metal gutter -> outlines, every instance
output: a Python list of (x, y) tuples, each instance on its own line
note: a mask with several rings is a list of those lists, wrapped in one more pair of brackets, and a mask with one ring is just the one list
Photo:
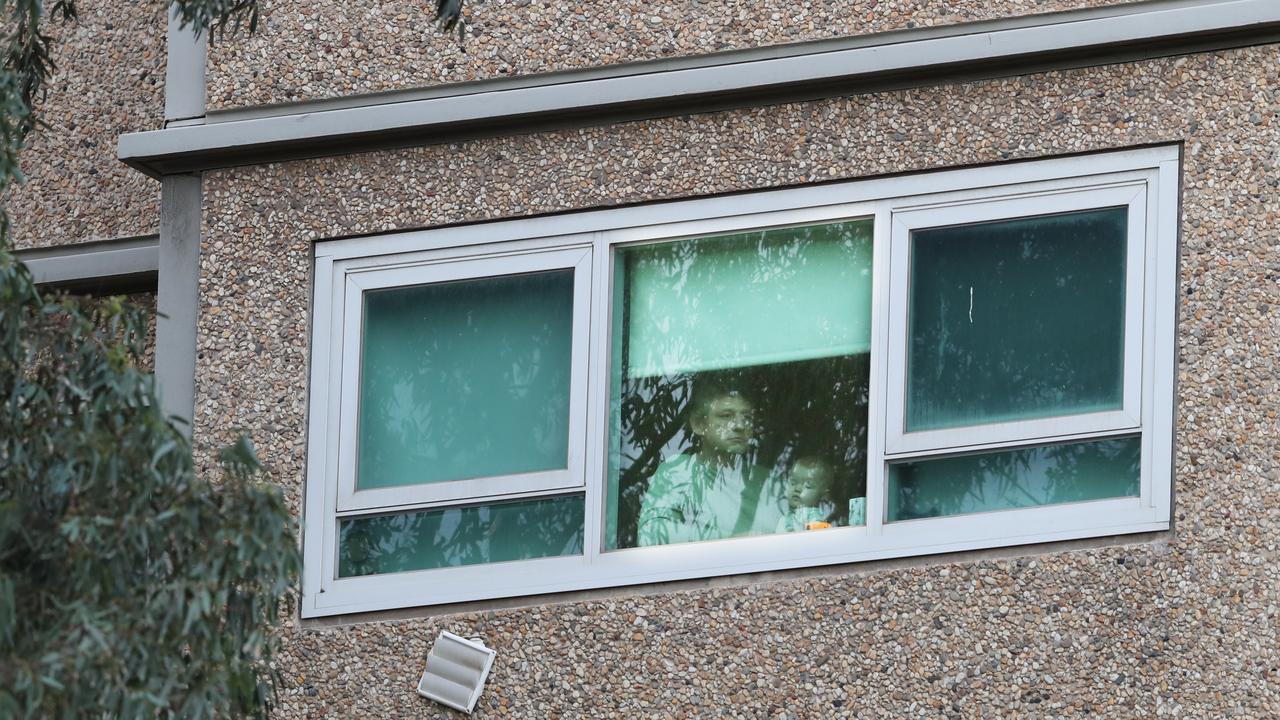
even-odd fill
[(956, 79), (1022, 74), (1052, 67), (1074, 67), (1280, 41), (1280, 3), (1275, 0), (1158, 0), (1104, 8), (813, 43), (687, 59), (471, 84), (446, 90), (416, 91), (354, 99), (309, 103), (207, 119), (205, 124), (123, 135), (118, 143), (120, 160), (152, 176), (286, 159), (348, 153), (381, 147), (429, 144), (482, 135), (523, 132), (563, 124), (578, 125), (703, 111), (732, 106), (859, 93), (884, 88), (938, 83)]

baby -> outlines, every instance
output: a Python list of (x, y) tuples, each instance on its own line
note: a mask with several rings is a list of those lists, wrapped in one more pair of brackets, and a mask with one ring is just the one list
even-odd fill
[(779, 520), (775, 531), (779, 533), (831, 527), (838, 509), (833, 497), (835, 473), (830, 463), (820, 457), (804, 456), (795, 461), (790, 474), (787, 496), (790, 511)]

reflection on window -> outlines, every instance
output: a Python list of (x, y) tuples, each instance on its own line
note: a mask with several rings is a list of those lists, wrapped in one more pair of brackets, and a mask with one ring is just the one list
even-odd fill
[(1027, 448), (1009, 451), (905, 462), (891, 465), (889, 477), (888, 521), (895, 521), (1133, 496), (1139, 495), (1141, 442), (1139, 437), (1122, 438)]
[(339, 577), (344, 577), (582, 554), (584, 500), (580, 495), (530, 501), (395, 514), (340, 521)]
[(366, 291), (359, 413), (358, 490), (559, 469), (567, 466), (572, 329), (573, 273), (572, 269)]
[(860, 220), (631, 247), (618, 251), (615, 288), (610, 458), (606, 542), (610, 549), (723, 538), (863, 523), (870, 338), (872, 221)]
[(912, 234), (906, 431), (914, 431), (1119, 409), (1122, 403), (1127, 207), (917, 231)]

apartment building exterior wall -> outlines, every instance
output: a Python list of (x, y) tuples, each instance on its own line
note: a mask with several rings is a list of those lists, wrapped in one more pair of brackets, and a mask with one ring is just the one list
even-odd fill
[(70, 22), (52, 21), (55, 71), (36, 109), (45, 125), (31, 135), (20, 162), (28, 181), (10, 190), (7, 199), (17, 250), (150, 235), (158, 231), (159, 187), (117, 162), (115, 140), (119, 135), (162, 126), (164, 119), (165, 28), (163, 10), (145, 3), (93, 3), (81, 7), (78, 19)]
[(212, 172), (205, 179), (206, 234), (197, 373), (197, 444), (206, 467), (235, 428), (248, 428), (294, 506), (301, 506), (305, 455), (308, 278), (313, 240), (561, 210), (1171, 142), (1184, 145), (1174, 529), (1169, 532), (1068, 546), (1044, 546), (742, 580), (608, 593), (590, 600), (524, 598), (514, 608), (477, 610), (426, 618), (370, 619), (324, 627), (296, 620), (287, 631), (285, 717), (337, 713), (406, 717), (430, 711), (412, 691), (426, 651), (440, 629), (483, 638), (500, 653), (479, 711), (483, 716), (800, 717), (1149, 717), (1230, 713), (1261, 717), (1275, 712), (1275, 571), (1269, 555), (1275, 531), (1275, 422), (1265, 400), (1276, 392), (1272, 222), (1276, 48), (1269, 46), (905, 91)]
[(1077, 9), (1122, 5), (1126, 0), (1001, 0), (997, 2), (961, 3), (932, 0), (825, 0), (797, 5), (782, 2), (665, 4), (635, 2), (580, 4), (504, 0), (474, 5), (468, 10), (466, 42), (458, 43), (453, 35), (434, 33), (434, 9), (415, 2), (391, 2), (364, 6), (275, 0), (264, 4), (264, 25), (253, 38), (212, 47), (208, 72), (210, 112), (229, 111), (256, 105), (339, 98), (356, 94), (403, 90), (559, 71), (588, 69), (636, 62), (849, 37)]
[[(796, 96), (710, 102), (671, 114), (655, 109), (535, 125), (396, 136), (383, 146), (333, 144), (222, 163), (211, 150), (169, 176), (159, 242), (190, 243), (196, 217), (200, 250), (170, 256), (197, 284), (175, 302), (192, 348), (158, 346), (161, 377), (194, 376), (190, 408), (198, 466), (214, 473), (217, 449), (246, 431), (307, 532), (317, 532), (306, 501), (318, 481), (307, 465), (320, 449), (309, 440), (314, 384), (317, 247), (328, 241), (448, 227), (488, 227), (499, 221), (746, 193), (1155, 147), (1179, 157), (1172, 503), (1166, 530), (750, 573), (431, 606), (428, 586), (421, 601), (373, 613), (293, 614), (284, 624), (280, 717), (451, 717), (414, 692), (428, 649), (440, 630), (483, 639), (499, 656), (475, 715), (482, 717), (1270, 717), (1280, 712), (1276, 545), (1280, 534), (1276, 352), (1280, 340), (1276, 187), (1280, 185), (1280, 45), (1254, 38), (1213, 48), (1194, 45), (1086, 61), (1060, 56), (971, 76), (837, 84)], [(422, 7), (266, 4), (262, 34), (213, 46), (205, 73), (210, 124), (268, 112), (289, 118), (336, 105), (263, 106), (313, 100), (349, 106), (419, 99), (412, 87), (451, 93), (451, 83), (524, 76), (626, 62), (827, 39), (1109, 5), (1083, 2), (923, 3), (814, 3), (801, 24), (793, 6), (567, 7), (498, 2), (474, 7), (466, 52), (430, 33)], [(157, 161), (125, 152), (127, 161), (157, 170), (188, 160)], [(364, 100), (356, 93), (407, 92)]]

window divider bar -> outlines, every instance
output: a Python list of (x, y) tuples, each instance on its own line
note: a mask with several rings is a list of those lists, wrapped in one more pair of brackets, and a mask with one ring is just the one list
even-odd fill
[(887, 464), (884, 451), (886, 434), (885, 419), (887, 414), (889, 381), (888, 370), (890, 308), (889, 279), (891, 271), (890, 238), (893, 219), (892, 201), (886, 200), (876, 203), (873, 236), (873, 257), (872, 334), (868, 397), (868, 415), (866, 477), (866, 531), (869, 536), (881, 536), (887, 515)]
[(609, 376), (610, 360), (609, 356), (610, 318), (609, 308), (611, 289), (609, 269), (612, 261), (609, 244), (604, 232), (592, 232), (589, 300), (590, 304), (589, 355), (586, 386), (588, 390), (585, 462), (585, 502), (583, 546), (583, 560), (590, 565), (604, 550), (608, 498), (607, 491), (609, 439), (608, 423), (610, 396)]
[(421, 502), (407, 502), (403, 504), (380, 505), (364, 507), (355, 507), (335, 510), (335, 516), (341, 519), (405, 514), (421, 511), (443, 510), (455, 508), (493, 505), (524, 500), (543, 500), (582, 494), (584, 490), (580, 487), (572, 487), (552, 490), (534, 490), (523, 492), (472, 497), (460, 500), (444, 500)]
[(1113, 429), (1003, 441), (967, 446), (952, 446), (888, 453), (884, 457), (888, 463), (925, 458), (938, 459), (949, 457), (963, 456), (1042, 446), (1072, 443), (1121, 437), (1135, 436), (1142, 433), (1142, 428), (1134, 426), (1125, 428)]

